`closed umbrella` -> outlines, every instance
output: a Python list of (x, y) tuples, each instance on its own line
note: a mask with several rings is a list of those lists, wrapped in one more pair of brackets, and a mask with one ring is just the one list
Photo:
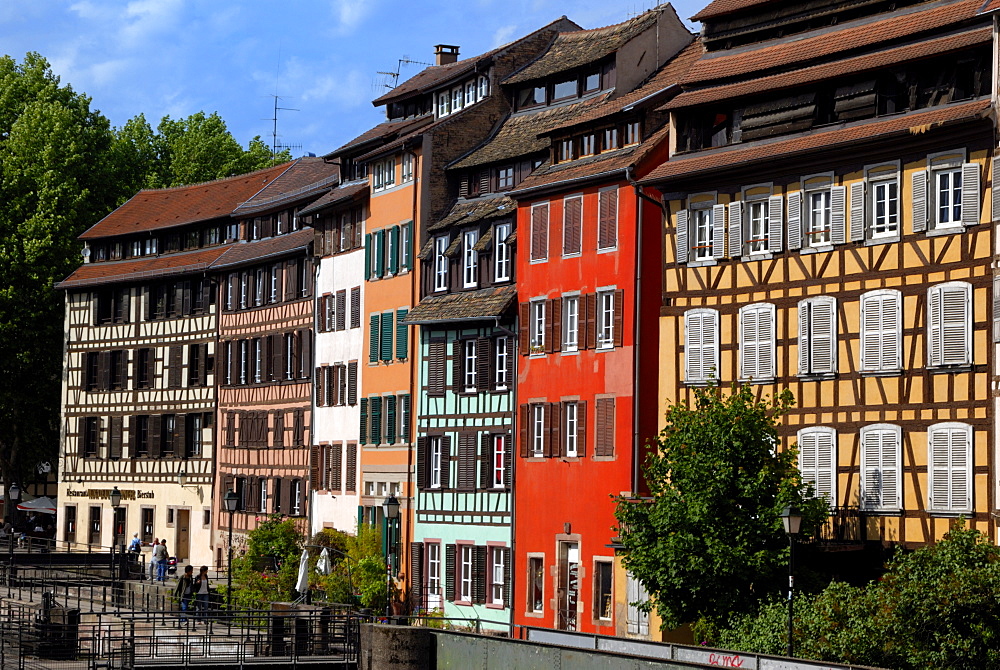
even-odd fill
[(296, 583), (295, 588), (300, 594), (304, 594), (308, 591), (309, 585), (308, 574), (309, 568), (308, 564), (309, 560), (309, 556), (308, 551), (304, 549), (301, 556), (300, 561), (298, 576)]
[(316, 566), (317, 573), (321, 575), (329, 575), (331, 571), (331, 566), (328, 548), (323, 548)]

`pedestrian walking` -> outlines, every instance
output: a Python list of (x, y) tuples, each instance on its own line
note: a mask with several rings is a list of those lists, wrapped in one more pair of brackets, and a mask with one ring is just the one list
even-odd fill
[(208, 623), (208, 607), (211, 589), (207, 566), (201, 566), (199, 573), (194, 582), (193, 589), (195, 596), (198, 616), (207, 627)]
[(154, 549), (154, 556), (157, 560), (157, 581), (164, 582), (166, 573), (167, 563), (169, 557), (169, 553), (166, 544), (166, 540), (162, 540)]
[(139, 554), (141, 550), (142, 543), (139, 537), (139, 533), (137, 531), (130, 542), (128, 550), (130, 553)]
[(194, 586), (193, 565), (186, 566), (183, 574), (179, 579), (174, 591), (174, 596), (179, 600), (180, 616), (178, 622), (178, 627), (182, 626), (188, 622), (187, 611), (193, 606), (194, 592)]
[(156, 550), (160, 542), (158, 538), (154, 538), (153, 544), (151, 546), (151, 551), (149, 563), (149, 571), (150, 573), (149, 578), (151, 582), (156, 579), (158, 558), (156, 554)]

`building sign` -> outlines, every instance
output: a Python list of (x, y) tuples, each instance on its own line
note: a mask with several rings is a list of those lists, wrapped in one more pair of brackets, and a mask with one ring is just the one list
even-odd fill
[[(87, 498), (93, 500), (109, 500), (112, 489), (102, 489), (78, 490), (68, 489), (66, 492), (67, 497), (78, 497)], [(151, 499), (155, 497), (154, 491), (123, 490), (119, 490), (123, 501), (142, 499)]]

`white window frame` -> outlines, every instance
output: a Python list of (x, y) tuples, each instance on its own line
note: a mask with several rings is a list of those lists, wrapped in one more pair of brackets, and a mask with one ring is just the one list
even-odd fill
[(547, 316), (546, 311), (546, 301), (542, 299), (530, 300), (529, 307), (530, 316), (530, 332), (529, 346), (531, 355), (539, 355), (544, 354), (546, 345), (545, 332)]
[(477, 368), (478, 360), (477, 339), (471, 338), (463, 341), (463, 387), (466, 392), (473, 392), (477, 390)]
[(465, 106), (464, 91), (464, 87), (460, 85), (451, 89), (451, 109), (453, 113), (461, 110)]
[(248, 383), (249, 367), (249, 340), (244, 339), (239, 341), (240, 359), (240, 384), (244, 385)]
[(443, 291), (448, 290), (448, 270), (449, 260), (445, 254), (449, 245), (448, 235), (436, 237), (434, 241), (435, 265), (435, 271), (434, 292)]
[(579, 430), (578, 421), (578, 402), (567, 402), (563, 404), (564, 412), (564, 419), (563, 432), (565, 437), (564, 444), (564, 452), (567, 457), (576, 457), (579, 455), (578, 450), (578, 434)]
[(262, 383), (262, 378), (263, 367), (262, 362), (262, 342), (260, 338), (255, 338), (253, 341), (253, 356), (254, 360), (253, 373), (254, 383)]
[(860, 298), (860, 314), (859, 319), (861, 374), (898, 374), (902, 366), (902, 304), (901, 293), (897, 290), (881, 289), (864, 293)]
[(495, 263), (494, 282), (509, 281), (511, 277), (511, 260), (510, 246), (506, 243), (506, 239), (510, 236), (511, 226), (510, 222), (504, 222), (496, 225), (494, 232), (494, 239), (496, 259)]
[(437, 542), (426, 542), (427, 560), (427, 583), (428, 607), (433, 608), (440, 603), (442, 594), (441, 583), (441, 570), (442, 566), (441, 553), (441, 543)]
[(615, 287), (597, 290), (597, 309), (597, 349), (610, 349), (614, 347)]
[(416, 158), (414, 154), (410, 152), (405, 152), (402, 157), (401, 176), (401, 183), (407, 183), (413, 181), (416, 161)]
[(579, 312), (580, 298), (579, 294), (563, 295), (562, 314), (562, 327), (561, 340), (563, 352), (575, 352), (579, 350)]
[(545, 411), (545, 405), (542, 403), (536, 403), (531, 405), (532, 413), (531, 440), (532, 440), (530, 456), (537, 458), (544, 457), (545, 429), (544, 431)]
[(459, 572), (457, 576), (456, 583), (457, 591), (455, 600), (467, 603), (473, 603), (473, 565), (474, 545), (470, 544), (458, 544), (458, 558), (457, 565)]
[(479, 101), (485, 98), (489, 95), (489, 78), (485, 75), (481, 75), (477, 81), (478, 97)]
[[(861, 509), (868, 511), (885, 511), (892, 512), (902, 510), (902, 433), (900, 427), (892, 424), (875, 424), (862, 427), (859, 434), (861, 458), (860, 497)], [(891, 475), (895, 488), (895, 496), (890, 492), (888, 497), (885, 491), (886, 473)], [(868, 452), (869, 439), (872, 443), (872, 449), (879, 452), (876, 458), (877, 463), (873, 463), (873, 454)], [(894, 444), (884, 444), (889, 437)]]
[(438, 98), (437, 113), (438, 117), (448, 116), (451, 112), (450, 101), (450, 91), (443, 91), (438, 94)]
[(816, 497), (825, 497), (831, 508), (837, 506), (837, 431), (832, 427), (816, 426), (800, 429), (797, 434), (798, 452), (798, 465), (803, 481), (813, 484)]
[(497, 606), (502, 606), (504, 601), (503, 597), (504, 585), (504, 547), (494, 546), (490, 546), (488, 550), (489, 552), (490, 574), (490, 589), (489, 600), (490, 604)]
[[(927, 299), (927, 337), (928, 367), (942, 369), (958, 366), (967, 366), (972, 364), (972, 286), (967, 282), (944, 282), (928, 288)], [(956, 301), (961, 301), (962, 305), (957, 305)]]
[(713, 260), (714, 236), (713, 211), (711, 207), (699, 207), (690, 210), (690, 217), (691, 243), (689, 261), (708, 261)]
[(269, 302), (273, 304), (278, 301), (278, 265), (272, 265), (270, 269), (270, 291)]
[(465, 95), (465, 100), (466, 106), (473, 104), (477, 101), (476, 90), (476, 84), (475, 80), (471, 80), (464, 83)]
[(685, 384), (704, 384), (720, 378), (720, 325), (719, 311), (712, 309), (699, 308), (686, 311), (684, 315), (684, 328)]
[[(932, 220), (934, 229), (959, 228), (963, 225), (962, 208), (962, 166), (955, 167), (939, 168), (932, 171), (933, 204)], [(942, 204), (943, 199), (946, 203)]]
[(432, 436), (428, 438), (428, 451), (429, 473), (428, 482), (429, 488), (442, 488), (442, 476), (443, 458), (442, 449), (443, 445), (441, 436)]
[(505, 434), (493, 434), (491, 437), (491, 459), (490, 466), (492, 474), (491, 479), (491, 488), (504, 488), (505, 484), (506, 464)]
[(837, 330), (837, 303), (835, 298), (828, 296), (819, 296), (798, 302), (799, 320), (798, 344), (799, 350), (799, 375), (804, 376), (831, 375), (837, 372), (838, 345)]
[(302, 480), (297, 479), (293, 481), (293, 486), (292, 515), (297, 516), (301, 514), (302, 494)]
[[(971, 513), (973, 509), (974, 432), (971, 425), (957, 422), (944, 422), (930, 426), (927, 433), (928, 455), (928, 495), (927, 508), (928, 512)], [(957, 443), (956, 437), (965, 444)]]
[[(870, 191), (869, 203), (870, 207), (867, 229), (867, 238), (873, 240), (898, 237), (900, 233), (901, 212), (899, 195), (900, 189), (898, 174), (894, 172), (887, 176), (870, 177), (868, 183)], [(881, 204), (883, 212), (879, 213)], [(885, 195), (880, 194), (884, 189)], [(889, 192), (895, 190), (894, 194)], [(881, 218), (884, 222), (880, 223)]]
[(803, 192), (803, 217), (802, 248), (824, 248), (832, 245), (832, 186), (827, 186), (822, 188), (810, 189)]
[(509, 339), (506, 335), (495, 338), (493, 347), (494, 359), (494, 370), (495, 390), (507, 390), (509, 382), (507, 377), (508, 373), (508, 360), (510, 355), (509, 348)]
[(284, 359), (285, 367), (284, 374), (286, 381), (294, 378), (293, 360), (294, 348), (294, 336), (290, 333), (284, 333)]
[(463, 240), (463, 288), (475, 288), (478, 284), (478, 253), (474, 248), (479, 240), (479, 235), (478, 230), (471, 230), (462, 232)]
[(267, 510), (268, 495), (267, 494), (267, 478), (262, 478), (259, 480), (260, 492), (259, 510), (263, 512)]
[[(776, 376), (776, 319), (775, 306), (770, 303), (756, 303), (739, 308), (739, 356), (740, 372), (739, 377), (741, 381), (764, 382), (772, 382)], [(768, 328), (767, 332), (762, 333), (761, 328)]]

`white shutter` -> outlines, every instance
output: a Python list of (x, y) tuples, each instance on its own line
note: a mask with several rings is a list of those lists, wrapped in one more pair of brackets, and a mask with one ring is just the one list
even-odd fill
[(703, 379), (719, 378), (720, 352), (719, 313), (714, 310), (708, 310), (703, 313), (702, 327), (703, 331), (702, 362)]
[(898, 459), (900, 452), (900, 433), (898, 429), (881, 431), (881, 461), (882, 495), (882, 506), (897, 509), (901, 507), (901, 489), (900, 482), (901, 476)]
[(788, 194), (788, 219), (787, 223), (788, 237), (788, 246), (789, 250), (797, 250), (801, 248), (802, 225), (801, 224), (801, 208), (802, 196), (801, 192)]
[(861, 494), (861, 501), (863, 509), (878, 509), (881, 505), (881, 479), (878, 466), (880, 459), (880, 436), (878, 431), (871, 430), (862, 433), (861, 437), (862, 445), (862, 456), (863, 462), (861, 482), (862, 489)]
[(699, 381), (703, 380), (702, 357), (701, 353), (703, 338), (703, 323), (702, 314), (698, 312), (687, 312), (684, 317), (685, 339), (684, 345), (685, 365), (685, 378), (687, 382)]
[(743, 308), (740, 312), (740, 360), (741, 364), (740, 379), (756, 378), (758, 366), (758, 349), (757, 344), (758, 340), (757, 313), (754, 308)]
[(863, 428), (861, 435), (862, 449), (862, 506), (866, 509), (874, 510), (881, 509), (897, 509), (901, 507), (901, 494), (899, 461), (900, 453), (900, 431), (898, 426), (880, 425)]
[(992, 175), (990, 187), (991, 189), (991, 216), (993, 221), (1000, 221), (1000, 157), (995, 153), (992, 159)]
[(826, 497), (831, 506), (836, 505), (835, 478), (835, 451), (836, 433), (833, 429), (822, 427), (801, 429), (798, 436), (799, 460), (799, 467), (803, 480), (813, 483), (817, 497)]
[(712, 257), (715, 259), (721, 259), (725, 257), (726, 228), (726, 205), (718, 204), (712, 207), (712, 222), (713, 230)]
[(865, 238), (865, 191), (866, 185), (864, 181), (859, 181), (852, 184), (850, 190), (850, 239), (854, 242), (863, 242)]
[(949, 502), (952, 510), (971, 510), (972, 506), (971, 493), (972, 461), (971, 446), (971, 427), (964, 428), (954, 428), (949, 430), (951, 458), (950, 471), (950, 497)]
[(963, 281), (931, 287), (928, 291), (928, 366), (962, 365), (971, 363), (970, 349), (971, 345), (971, 286)]
[(676, 231), (675, 235), (676, 243), (676, 259), (678, 263), (686, 263), (688, 260), (689, 242), (688, 244), (689, 218), (689, 213), (687, 209), (682, 209), (677, 212), (676, 217)]
[(962, 223), (966, 226), (978, 224), (980, 220), (980, 172), (979, 165), (975, 163), (963, 163), (962, 168)]
[(927, 171), (918, 171), (913, 173), (911, 180), (912, 192), (912, 212), (913, 217), (912, 228), (913, 232), (925, 232), (927, 225)]
[(768, 251), (774, 253), (782, 251), (783, 247), (783, 238), (784, 224), (783, 220), (784, 200), (781, 195), (768, 197)]
[(862, 372), (895, 371), (901, 367), (901, 328), (900, 295), (897, 291), (878, 291), (861, 296), (861, 356)]
[(637, 582), (631, 575), (627, 575), (626, 585), (627, 611), (627, 632), (630, 634), (638, 634), (639, 627), (638, 616), (638, 608), (633, 604), (638, 602), (638, 595)]
[(774, 378), (774, 306), (769, 304), (745, 306), (740, 312), (740, 327), (741, 375), (742, 379), (766, 380)]
[(800, 375), (805, 375), (809, 373), (810, 346), (811, 344), (809, 337), (810, 309), (810, 300), (803, 300), (798, 303), (798, 369)]
[(743, 244), (743, 202), (736, 201), (729, 204), (729, 256), (734, 258), (742, 256)]
[(950, 473), (950, 430), (938, 428), (929, 430), (928, 439), (930, 471), (929, 500), (929, 509), (934, 510), (949, 510), (950, 497), (949, 493)]
[(939, 511), (956, 511), (971, 510), (972, 505), (971, 491), (972, 487), (972, 430), (970, 425), (957, 423), (946, 423), (931, 426), (928, 431), (928, 459), (930, 476), (928, 502), (929, 509)]
[(758, 335), (760, 339), (758, 346), (758, 379), (773, 379), (775, 375), (775, 314), (773, 305), (766, 305), (761, 311), (758, 320)]
[(809, 309), (810, 322), (809, 345), (809, 372), (815, 374), (834, 373), (836, 365), (836, 303), (834, 298), (818, 298), (811, 301)]
[(846, 242), (845, 226), (846, 188), (843, 186), (835, 186), (831, 188), (831, 242), (834, 244), (842, 244)]

